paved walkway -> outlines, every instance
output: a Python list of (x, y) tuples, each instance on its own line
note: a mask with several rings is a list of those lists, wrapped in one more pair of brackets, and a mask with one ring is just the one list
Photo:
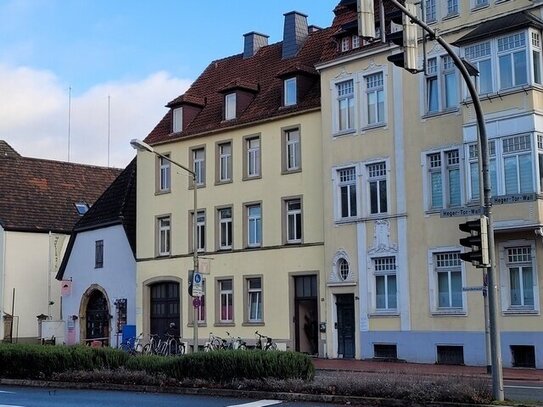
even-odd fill
[[(413, 375), (419, 374), (428, 375), (446, 375), (490, 377), (486, 372), (486, 367), (448, 365), (426, 364), (364, 360), (334, 359), (323, 359), (317, 358), (313, 360), (316, 369), (323, 370), (353, 371), (379, 373), (401, 373)], [(543, 370), (538, 369), (518, 368), (503, 368), (503, 374), (504, 380), (510, 380), (543, 381)]]

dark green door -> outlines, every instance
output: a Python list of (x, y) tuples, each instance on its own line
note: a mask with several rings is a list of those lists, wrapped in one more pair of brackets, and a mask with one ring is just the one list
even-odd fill
[(345, 358), (354, 358), (355, 354), (355, 323), (354, 300), (354, 296), (351, 294), (343, 294), (339, 295), (336, 295), (337, 321), (338, 349), (338, 356)]

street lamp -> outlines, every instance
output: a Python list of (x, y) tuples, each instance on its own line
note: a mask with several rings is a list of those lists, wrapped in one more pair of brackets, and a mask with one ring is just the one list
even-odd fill
[[(158, 152), (148, 144), (138, 139), (132, 139), (129, 144), (135, 149), (139, 151), (146, 151), (152, 153), (191, 174), (193, 182), (193, 193), (194, 191), (193, 199), (193, 232), (192, 230), (193, 238), (193, 270), (195, 276), (198, 271), (198, 261), (197, 238), (197, 185), (196, 172)], [(198, 307), (194, 306), (193, 337), (193, 352), (198, 352)]]

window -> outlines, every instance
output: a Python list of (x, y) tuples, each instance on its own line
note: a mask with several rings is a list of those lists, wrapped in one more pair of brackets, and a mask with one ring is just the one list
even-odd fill
[(341, 52), (344, 52), (350, 50), (351, 42), (351, 41), (350, 37), (342, 37), (341, 42)]
[[(468, 147), (469, 161), (471, 200), (479, 200), (480, 196), (480, 182), (478, 156), (478, 148), (477, 144), (470, 144)], [(491, 185), (491, 196), (497, 196), (497, 181), (496, 160), (495, 156), (496, 154), (495, 141), (488, 141), (489, 166), (489, 170)]]
[(370, 214), (376, 214), (385, 213), (388, 211), (387, 206), (387, 184), (386, 179), (387, 171), (385, 162), (376, 163), (367, 165), (368, 182), (370, 205)]
[(284, 106), (291, 106), (296, 104), (297, 102), (297, 82), (296, 78), (291, 78), (284, 80)]
[(218, 183), (228, 182), (232, 181), (232, 146), (231, 142), (218, 144), (218, 167), (219, 171), (218, 176)]
[(526, 45), (525, 32), (518, 33), (497, 39), (499, 68), (499, 85), (500, 89), (506, 89), (516, 86), (520, 86), (528, 83)]
[(384, 123), (385, 120), (384, 115), (384, 111), (385, 107), (384, 100), (385, 95), (384, 91), (383, 72), (372, 74), (364, 77), (366, 88), (366, 99), (367, 121), (367, 125), (374, 125)]
[(505, 194), (513, 194), (534, 191), (533, 182), (532, 158), (531, 145), (531, 135), (521, 135), (503, 139), (503, 161), (505, 188)]
[(349, 264), (345, 258), (340, 258), (337, 262), (337, 272), (339, 277), (341, 281), (344, 281), (348, 279), (350, 270), (349, 268)]
[(473, 0), (473, 8), (475, 8), (484, 7), (488, 5), (488, 0)]
[(284, 159), (283, 157), (284, 165), (284, 172), (296, 171), (301, 169), (301, 150), (300, 133), (299, 129), (290, 129), (284, 131), (283, 135), (284, 139)]
[(158, 239), (157, 250), (159, 256), (165, 256), (170, 254), (171, 248), (171, 222), (169, 216), (164, 216), (166, 217), (161, 217), (157, 218)]
[(523, 246), (519, 247), (506, 248), (506, 261), (509, 274), (510, 294), (510, 307), (513, 308), (534, 310), (534, 273), (532, 261), (532, 254), (530, 246)]
[(233, 286), (232, 279), (218, 280), (219, 292), (220, 315), (219, 322), (222, 323), (233, 323)]
[(353, 35), (352, 38), (352, 49), (355, 49), (360, 47), (360, 37), (357, 35)]
[(438, 59), (436, 57), (428, 59), (427, 66), (426, 80), (427, 104), (426, 108), (428, 113), (434, 113), (458, 107), (458, 81), (454, 63), (450, 56), (444, 56)]
[(337, 170), (339, 194), (339, 210), (340, 218), (348, 218), (357, 216), (357, 191), (356, 182), (357, 180), (355, 167), (350, 167)]
[(245, 156), (246, 172), (246, 178), (252, 178), (259, 177), (261, 174), (261, 158), (260, 141), (260, 137), (250, 137), (245, 139), (245, 148), (246, 152)]
[(173, 109), (173, 131), (174, 133), (183, 131), (183, 109), (184, 108), (181, 107)]
[(447, 0), (447, 16), (457, 15), (459, 11), (458, 6), (458, 0)]
[[(206, 280), (204, 277), (202, 280), (202, 295), (198, 298), (200, 298), (200, 305), (196, 309), (198, 321), (199, 326), (206, 324)], [(192, 325), (194, 322), (194, 314), (193, 297), (187, 295), (188, 303), (188, 308), (190, 311), (188, 315), (189, 321), (189, 325)]]
[(159, 192), (166, 192), (170, 191), (171, 181), (171, 162), (166, 158), (169, 158), (169, 154), (165, 154), (164, 157), (158, 157), (159, 171)]
[(348, 80), (336, 84), (338, 117), (338, 130), (340, 132), (354, 129), (354, 112), (355, 108), (354, 97), (354, 80)]
[(192, 149), (192, 156), (193, 170), (196, 175), (196, 182), (197, 186), (205, 186), (205, 148), (201, 147)]
[(232, 208), (228, 207), (229, 208), (224, 208), (218, 209), (218, 225), (219, 237), (218, 235), (219, 242), (218, 246), (219, 250), (225, 250), (232, 249), (233, 242), (232, 227)]
[(83, 216), (89, 209), (89, 205), (85, 202), (75, 202), (74, 205), (79, 216)]
[(426, 0), (425, 7), (425, 21), (428, 22), (434, 22), (437, 20), (436, 1), (437, 0)]
[(436, 264), (435, 270), (437, 277), (437, 291), (438, 295), (437, 302), (438, 309), (463, 309), (462, 286), (462, 278), (461, 263), (458, 252), (450, 252), (448, 253), (438, 253), (435, 260)]
[(541, 37), (540, 33), (536, 32), (531, 32), (532, 46), (532, 60), (534, 76), (534, 82), (538, 84), (542, 84), (542, 80), (541, 51)]
[(466, 47), (465, 52), (465, 57), (477, 67), (479, 74), (476, 78), (476, 85), (480, 94), (492, 93), (493, 89), (493, 78), (491, 54), (491, 44), (489, 40), (485, 42)]
[(258, 323), (263, 321), (262, 298), (262, 280), (259, 276), (258, 278), (246, 278), (247, 296), (247, 321), (250, 323)]
[(235, 93), (231, 93), (226, 95), (225, 96), (225, 120), (231, 120), (236, 118), (236, 95)]
[(103, 240), (98, 240), (96, 241), (95, 242), (95, 268), (103, 268), (103, 254), (104, 244)]
[[(196, 245), (198, 252), (204, 252), (206, 248), (206, 216), (205, 211), (197, 211), (196, 224)], [(189, 227), (189, 236), (190, 236), (189, 240), (191, 243), (191, 252), (193, 249), (193, 218), (194, 214), (192, 211), (191, 216), (191, 221)]]
[(247, 218), (246, 222), (247, 228), (247, 247), (257, 247), (261, 246), (262, 242), (262, 227), (261, 204), (252, 204), (246, 206), (246, 214)]
[(461, 206), (461, 187), (459, 150), (455, 150), (433, 153), (427, 155), (427, 164), (429, 180), (429, 209), (438, 209)]
[(380, 311), (397, 310), (397, 294), (396, 271), (396, 258), (394, 257), (373, 258), (375, 275), (376, 295), (376, 310)]
[(284, 201), (286, 215), (285, 219), (286, 225), (286, 244), (297, 243), (302, 243), (302, 206), (301, 199), (288, 199)]

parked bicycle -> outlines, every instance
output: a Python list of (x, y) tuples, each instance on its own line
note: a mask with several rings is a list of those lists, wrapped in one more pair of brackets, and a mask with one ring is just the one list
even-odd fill
[(255, 331), (255, 335), (257, 336), (256, 347), (256, 349), (265, 350), (277, 350), (277, 344), (273, 341), (271, 337), (264, 335), (261, 334), (257, 331)]
[(143, 345), (142, 341), (143, 337), (143, 333), (141, 333), (136, 337), (132, 337), (127, 339), (126, 342), (121, 343), (119, 347), (120, 349), (125, 351), (132, 355), (138, 355), (143, 353)]
[(228, 338), (227, 345), (227, 349), (236, 350), (246, 350), (247, 348), (246, 342), (239, 336), (235, 337), (231, 336), (229, 332), (227, 330), (226, 333), (229, 339)]
[(204, 351), (208, 352), (211, 351), (219, 350), (223, 350), (227, 348), (227, 340), (217, 336), (210, 332), (208, 340), (204, 347)]

